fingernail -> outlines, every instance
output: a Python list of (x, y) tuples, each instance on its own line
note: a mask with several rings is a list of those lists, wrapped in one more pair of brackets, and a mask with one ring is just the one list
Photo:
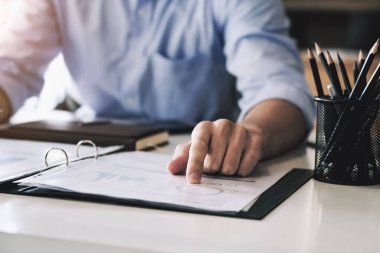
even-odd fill
[(197, 173), (192, 173), (188, 175), (187, 178), (188, 183), (193, 184), (199, 184), (201, 179), (200, 175)]

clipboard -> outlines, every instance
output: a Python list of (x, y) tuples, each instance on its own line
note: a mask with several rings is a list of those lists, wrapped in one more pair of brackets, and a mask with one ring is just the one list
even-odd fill
[(263, 193), (259, 197), (254, 204), (250, 207), (248, 211), (241, 211), (237, 213), (225, 212), (216, 212), (168, 204), (149, 202), (139, 200), (115, 198), (98, 195), (88, 194), (83, 194), (72, 192), (65, 192), (54, 190), (31, 187), (21, 186), (11, 182), (7, 182), (0, 185), (0, 193), (12, 194), (28, 196), (45, 197), (71, 200), (95, 202), (99, 203), (132, 206), (137, 207), (163, 210), (208, 215), (212, 215), (225, 217), (246, 219), (261, 220), (296, 191), (313, 176), (313, 171), (308, 169), (294, 168), (287, 173), (279, 180)]

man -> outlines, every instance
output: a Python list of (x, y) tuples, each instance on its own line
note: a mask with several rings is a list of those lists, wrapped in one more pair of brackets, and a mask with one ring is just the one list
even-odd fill
[(168, 168), (171, 173), (176, 174), (186, 171), (188, 182), (199, 183), (203, 172), (245, 176), (252, 171), (259, 160), (278, 154), (301, 142), (310, 128), (313, 116), (313, 103), (303, 77), (301, 64), (294, 44), (287, 36), (288, 24), (280, 0), (103, 0), (79, 0), (73, 1), (51, 0), (16, 1), (15, 10), (7, 28), (0, 40), (0, 86), (3, 90), (1, 102), (2, 120), (7, 120), (12, 113), (19, 108), (26, 98), (39, 93), (42, 87), (44, 71), (47, 64), (61, 51), (80, 96), (81, 103), (94, 109), (98, 116), (135, 119), (173, 120), (194, 124), (198, 123), (192, 132), (191, 141), (178, 146)]

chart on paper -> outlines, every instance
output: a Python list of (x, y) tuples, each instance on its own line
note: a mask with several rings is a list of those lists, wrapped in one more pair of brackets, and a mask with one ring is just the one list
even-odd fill
[(184, 175), (176, 176), (169, 174), (166, 169), (166, 165), (171, 156), (146, 152), (125, 152), (102, 157), (97, 160), (85, 160), (72, 163), (68, 167), (56, 168), (54, 173), (44, 173), (18, 181), (25, 185), (31, 185), (46, 188), (70, 191), (81, 193), (100, 195), (124, 199), (140, 200), (149, 202), (170, 204), (212, 211), (238, 212), (258, 196), (278, 179), (272, 175), (267, 179), (263, 178), (259, 183), (253, 181), (230, 180), (207, 177), (202, 179), (201, 184), (188, 184)]

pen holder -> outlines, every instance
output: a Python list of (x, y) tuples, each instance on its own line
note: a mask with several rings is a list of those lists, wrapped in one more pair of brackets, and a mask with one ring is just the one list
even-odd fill
[(314, 98), (317, 106), (317, 123), (315, 163), (314, 178), (319, 181), (336, 184), (353, 185), (369, 185), (380, 184), (380, 112), (379, 114), (380, 103), (376, 101), (364, 104), (359, 101), (337, 100), (332, 100), (328, 98)]

